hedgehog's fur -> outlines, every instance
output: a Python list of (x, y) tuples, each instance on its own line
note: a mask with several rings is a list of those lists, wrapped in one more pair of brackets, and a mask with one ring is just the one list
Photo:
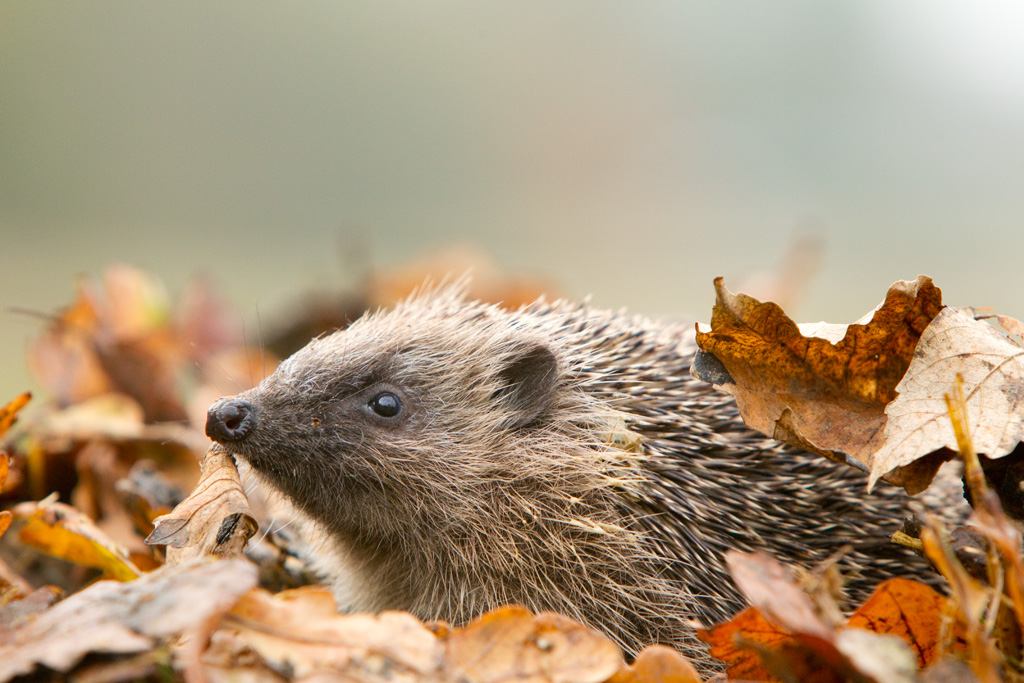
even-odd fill
[[(854, 548), (844, 559), (857, 595), (887, 576), (922, 572), (921, 561), (887, 542), (907, 514), (908, 500), (896, 490), (867, 495), (864, 476), (851, 469), (784, 448), (742, 426), (731, 398), (692, 378), (689, 371), (695, 348), (690, 329), (564, 303), (539, 302), (514, 312), (464, 300), (455, 288), (420, 294), (389, 311), (366, 316), (343, 331), (316, 340), (287, 360), (260, 386), (237, 397), (253, 404), (253, 428), (244, 438), (225, 444), (309, 516), (322, 531), (341, 607), (354, 610), (405, 609), (423, 618), (463, 622), (490, 608), (510, 602), (571, 615), (611, 635), (631, 654), (651, 642), (668, 642), (701, 657), (689, 620), (711, 622), (734, 614), (743, 604), (722, 565), (726, 549), (765, 549), (784, 561), (807, 565), (850, 543)], [(384, 389), (401, 397), (402, 413), (391, 421), (372, 416), (365, 406)]]

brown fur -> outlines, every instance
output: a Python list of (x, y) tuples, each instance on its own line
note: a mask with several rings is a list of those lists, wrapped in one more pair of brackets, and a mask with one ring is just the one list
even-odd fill
[[(702, 657), (687, 620), (713, 621), (734, 614), (743, 604), (721, 563), (724, 550), (765, 548), (785, 561), (804, 564), (822, 559), (848, 542), (855, 547), (844, 563), (855, 570), (854, 593), (861, 593), (883, 577), (923, 571), (919, 560), (886, 542), (906, 515), (908, 500), (893, 490), (869, 496), (860, 473), (783, 447), (743, 427), (731, 399), (689, 376), (694, 350), (690, 330), (570, 304), (539, 302), (514, 313), (462, 300), (456, 290), (448, 289), (412, 298), (392, 311), (366, 316), (344, 331), (310, 342), (254, 390), (238, 396), (253, 405), (253, 429), (243, 439), (225, 444), (309, 516), (323, 533), (323, 548), (342, 607), (356, 610), (405, 609), (425, 619), (442, 618), (459, 624), (496, 605), (514, 603), (566, 613), (610, 634), (630, 653), (651, 642), (669, 642)], [(398, 395), (403, 405), (399, 418), (381, 419), (366, 408), (382, 390)]]

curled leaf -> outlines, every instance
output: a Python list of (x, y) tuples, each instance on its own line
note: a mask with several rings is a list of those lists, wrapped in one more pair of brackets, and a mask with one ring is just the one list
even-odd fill
[[(709, 333), (698, 330), (697, 342), (703, 354), (711, 354), (717, 362), (694, 362), (697, 376), (734, 395), (745, 422), (760, 432), (793, 445), (867, 470), (871, 463), (871, 450), (866, 447), (886, 423), (885, 406), (896, 397), (896, 388), (910, 364), (922, 332), (942, 308), (941, 293), (928, 277), (922, 276), (915, 281), (899, 281), (890, 288), (882, 305), (872, 315), (869, 322), (838, 328), (831, 326), (816, 329), (821, 336), (807, 336), (776, 304), (760, 302), (745, 295), (728, 292), (720, 278), (715, 282), (717, 295)], [(719, 372), (701, 373), (701, 368), (719, 368)]]
[(180, 562), (192, 557), (205, 555), (232, 556), (241, 553), (247, 541), (259, 527), (250, 512), (233, 457), (219, 446), (214, 445), (207, 452), (202, 462), (200, 480), (192, 493), (169, 514), (154, 519), (154, 531), (145, 539), (148, 545), (164, 545), (187, 551), (168, 554), (168, 563)]

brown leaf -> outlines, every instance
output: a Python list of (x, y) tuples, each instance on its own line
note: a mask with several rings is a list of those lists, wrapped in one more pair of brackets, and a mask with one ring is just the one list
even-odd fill
[(258, 526), (250, 512), (233, 457), (217, 444), (210, 447), (203, 459), (200, 480), (193, 492), (169, 514), (154, 520), (154, 529), (145, 542), (150, 545), (167, 545), (180, 552), (168, 551), (168, 563), (178, 563), (196, 556), (208, 555), (229, 556), (240, 554)]
[(114, 391), (128, 394), (142, 406), (148, 421), (177, 420), (186, 417), (180, 402), (178, 382), (186, 361), (187, 340), (182, 338), (173, 321), (169, 301), (160, 283), (153, 277), (140, 270), (122, 265), (113, 265), (104, 273), (102, 292), (89, 281), (81, 281), (75, 302), (61, 313), (30, 347), (30, 366), (39, 379), (52, 393), (60, 405), (68, 405)]
[(677, 651), (664, 645), (652, 645), (641, 651), (632, 665), (624, 666), (609, 679), (606, 683), (701, 683), (701, 678), (691, 663)]
[(532, 614), (523, 607), (509, 606), (489, 612), (465, 627), (452, 631), (447, 640), (448, 668), (450, 677), (458, 680), (463, 678), (483, 683), (502, 681), (555, 681), (565, 683), (597, 683), (605, 680), (617, 671), (621, 662), (619, 648), (605, 637), (566, 617), (550, 613)]
[(789, 569), (764, 552), (748, 552), (728, 551), (724, 559), (737, 586), (752, 606), (757, 608), (771, 622), (792, 633), (801, 633), (829, 640), (833, 631), (832, 627), (823, 621), (811, 599), (797, 586)]
[(115, 393), (106, 393), (98, 396), (83, 399), (65, 409), (45, 414), (34, 428), (37, 433), (48, 438), (62, 437), (73, 440), (86, 441), (101, 438), (112, 440), (120, 440), (140, 438), (144, 430), (144, 413), (138, 403), (127, 395)]
[(918, 666), (922, 669), (936, 662), (940, 655), (940, 634), (942, 617), (946, 599), (931, 587), (916, 581), (895, 577), (879, 584), (869, 598), (856, 610), (847, 623), (849, 627), (861, 628), (877, 633), (898, 636), (912, 648), (918, 659)]
[(261, 590), (250, 591), (237, 602), (225, 623), (238, 631), (240, 639), (278, 671), (291, 671), (297, 678), (324, 671), (347, 674), (360, 680), (382, 671), (398, 676), (435, 674), (439, 669), (443, 658), (443, 647), (433, 634), (418, 620), (408, 613), (384, 612), (378, 615), (339, 615), (331, 593), (320, 587), (304, 587), (273, 595)]
[(762, 433), (841, 462), (855, 460), (869, 467), (871, 454), (864, 447), (885, 424), (884, 408), (895, 396), (895, 387), (908, 369), (921, 333), (942, 308), (941, 294), (928, 277), (922, 276), (913, 282), (897, 282), (891, 287), (882, 305), (872, 315), (870, 322), (817, 332), (833, 339), (808, 336), (777, 306), (727, 291), (720, 277), (716, 282), (717, 301), (713, 311), (710, 332), (697, 332), (697, 342), (703, 353), (711, 354), (718, 363), (705, 358), (696, 362), (694, 374), (735, 396), (745, 422)]
[(46, 553), (73, 563), (103, 570), (106, 577), (122, 581), (129, 581), (138, 577), (140, 572), (128, 557), (128, 553), (105, 534), (86, 516), (71, 506), (47, 498), (37, 503), (31, 502), (21, 503), (13, 509), (14, 515), (26, 520), (19, 534), (19, 541)]
[(14, 630), (27, 623), (46, 610), (61, 597), (61, 591), (53, 586), (45, 586), (0, 606), (0, 632)]
[(198, 561), (175, 567), (166, 567), (130, 582), (101, 581), (71, 596), (15, 629), (0, 628), (0, 683), (31, 672), (40, 664), (59, 672), (67, 671), (90, 652), (111, 654), (141, 652), (152, 648), (157, 641), (174, 638), (190, 627), (230, 608), (241, 594), (256, 584), (256, 568), (244, 560), (228, 560), (220, 562)]
[(959, 375), (963, 380), (968, 421), (975, 451), (994, 459), (1010, 453), (1024, 438), (1024, 349), (1011, 338), (975, 318), (971, 310), (946, 308), (925, 329), (905, 376), (896, 388), (900, 395), (884, 410), (888, 419), (883, 430), (869, 446), (873, 451), (870, 480), (872, 484), (880, 478), (915, 483), (908, 492), (927, 485), (934, 473), (930, 463), (920, 464), (926, 456), (942, 451), (951, 455), (958, 447), (945, 400)]

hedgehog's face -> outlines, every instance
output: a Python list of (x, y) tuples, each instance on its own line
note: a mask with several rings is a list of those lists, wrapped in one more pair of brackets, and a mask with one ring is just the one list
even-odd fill
[(410, 527), (425, 525), (443, 531), (447, 521), (464, 519), (466, 514), (485, 514), (495, 498), (495, 489), (521, 476), (513, 443), (529, 430), (539, 430), (559, 384), (558, 361), (548, 346), (515, 329), (498, 334), (484, 316), (450, 321), (443, 316), (406, 322), (396, 313), (368, 318), (345, 331), (314, 341), (287, 360), (257, 388), (211, 406), (207, 426), (208, 435), (248, 461), (254, 469), (306, 512), (338, 533), (406, 533)]

